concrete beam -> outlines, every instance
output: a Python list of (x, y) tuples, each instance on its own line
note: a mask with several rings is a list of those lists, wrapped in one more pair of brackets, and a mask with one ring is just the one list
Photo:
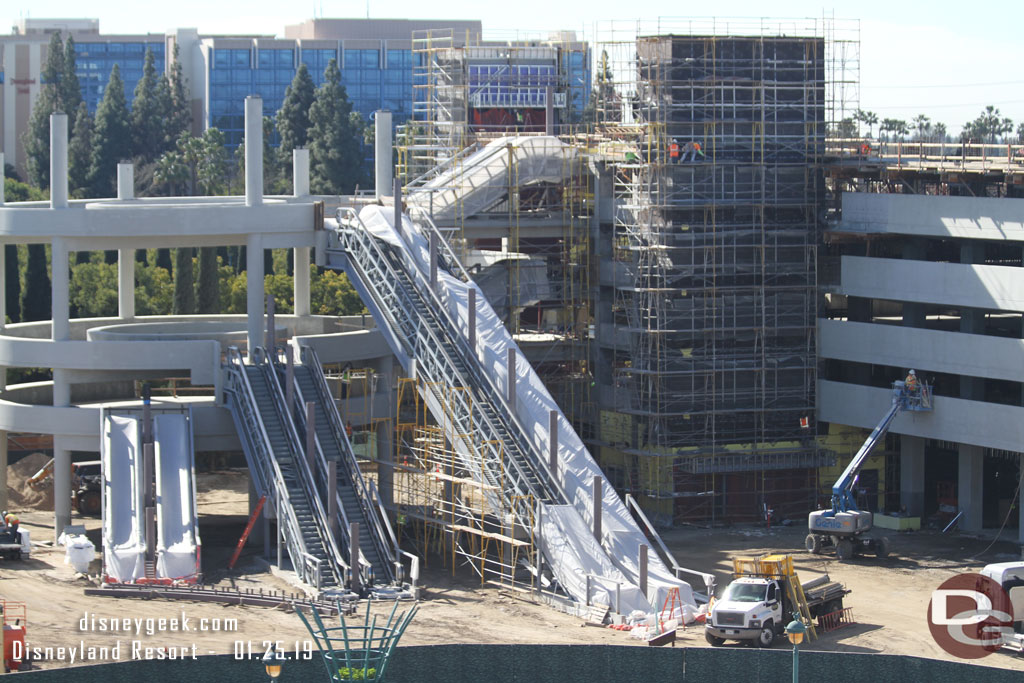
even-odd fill
[(842, 194), (842, 221), (838, 230), (876, 234), (896, 234), (929, 237), (947, 237), (1006, 241), (1011, 240), (1024, 241), (1024, 220), (1022, 210), (1024, 200), (1013, 198), (963, 197), (924, 195), (876, 194), (855, 192)]

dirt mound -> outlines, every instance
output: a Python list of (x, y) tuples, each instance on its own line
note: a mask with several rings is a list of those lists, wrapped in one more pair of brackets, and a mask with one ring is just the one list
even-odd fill
[(42, 453), (33, 453), (21, 459), (8, 467), (8, 480), (7, 484), (8, 506), (13, 509), (26, 508), (41, 510), (53, 510), (53, 500), (52, 483), (47, 483), (36, 489), (29, 486), (27, 481), (49, 461), (50, 457)]

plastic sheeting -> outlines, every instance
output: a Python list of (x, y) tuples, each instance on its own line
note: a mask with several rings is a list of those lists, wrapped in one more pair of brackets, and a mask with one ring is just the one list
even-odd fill
[(513, 171), (514, 184), (521, 185), (539, 181), (558, 182), (570, 173), (575, 150), (553, 136), (517, 136), (497, 139), (453, 165), (449, 169), (410, 193), (406, 202), (433, 216), (434, 222), (449, 222), (461, 217), (470, 217), (488, 209), (504, 199), (508, 194), (510, 164)]
[(145, 517), (142, 494), (143, 466), (139, 420), (135, 418), (107, 415), (104, 423), (102, 444), (103, 494), (103, 539), (105, 571), (107, 576), (120, 582), (131, 582), (145, 576)]
[(154, 415), (154, 430), (156, 469), (157, 569), (158, 577), (172, 579), (185, 579), (194, 577), (198, 573), (197, 560), (198, 544), (195, 511), (195, 490), (193, 484), (193, 459), (191, 437), (187, 416), (183, 413), (166, 413)]
[[(549, 411), (558, 413), (558, 464), (557, 479), (583, 523), (581, 528), (592, 529), (593, 481), (596, 476), (602, 480), (602, 547), (614, 566), (634, 585), (639, 585), (639, 546), (650, 544), (594, 460), (504, 326), (476, 285), (465, 283), (443, 272), (438, 272), (439, 296), (449, 316), (468, 338), (468, 287), (477, 288), (477, 355), (487, 376), (500, 388), (507, 386), (507, 348), (517, 348), (515, 414), (531, 435), (537, 452), (546, 453), (548, 446)], [(429, 246), (427, 240), (406, 215), (397, 231), (393, 226), (393, 211), (376, 206), (368, 206), (361, 211), (360, 218), (370, 232), (380, 239), (397, 247), (409, 265), (419, 271), (421, 287), (429, 283)], [(648, 555), (648, 604), (639, 608), (648, 611), (663, 604), (672, 589), (678, 589), (681, 602), (696, 605), (690, 584), (676, 578), (653, 550)], [(575, 523), (565, 534), (579, 533)]]

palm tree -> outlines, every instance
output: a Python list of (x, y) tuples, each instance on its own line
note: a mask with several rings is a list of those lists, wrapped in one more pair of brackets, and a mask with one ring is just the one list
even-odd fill
[(873, 112), (857, 109), (853, 117), (858, 121), (865, 124), (869, 129), (868, 136), (869, 138), (873, 137), (872, 133), (872, 129), (879, 121), (877, 114)]

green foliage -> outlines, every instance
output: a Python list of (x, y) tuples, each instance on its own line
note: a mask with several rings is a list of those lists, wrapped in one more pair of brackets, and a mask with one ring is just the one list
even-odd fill
[(976, 119), (964, 124), (961, 134), (961, 140), (966, 142), (970, 140), (993, 143), (999, 142), (1003, 135), (1013, 131), (1013, 121), (1008, 117), (1003, 117), (999, 109), (989, 104)]
[(9, 178), (5, 180), (4, 193), (6, 202), (41, 201), (46, 200), (50, 197), (48, 192), (23, 182)]
[(191, 107), (187, 83), (182, 71), (181, 63), (179, 57), (179, 46), (175, 43), (173, 57), (173, 62), (167, 80), (168, 94), (170, 102), (170, 110), (163, 113), (166, 118), (166, 132), (169, 146), (183, 134), (191, 131), (192, 122)]
[(311, 313), (315, 315), (333, 315), (337, 316), (358, 314), (366, 311), (358, 295), (345, 274), (331, 270), (325, 270), (318, 273), (315, 265), (310, 265), (311, 271)]
[(23, 144), (26, 155), (26, 168), (29, 182), (37, 187), (49, 187), (50, 127), (49, 117), (53, 112), (64, 111), (60, 83), (64, 70), (64, 49), (59, 30), (51, 36), (47, 52), (47, 58), (41, 73), (43, 84), (29, 120), (29, 125), (23, 135)]
[(25, 275), (25, 285), (21, 304), (22, 320), (27, 321), (49, 320), (51, 316), (51, 286), (47, 271), (47, 253), (46, 245), (40, 244), (30, 244), (27, 248), (27, 259)]
[(197, 312), (201, 314), (212, 314), (219, 313), (220, 305), (220, 296), (218, 278), (218, 260), (216, 247), (201, 247), (199, 255), (199, 271), (197, 287)]
[(273, 295), (275, 300), (275, 311), (282, 314), (294, 312), (294, 304), (293, 297), (294, 293), (293, 284), (293, 278), (286, 275), (278, 275), (273, 274), (265, 276), (265, 281), (264, 281), (265, 295)]
[(857, 122), (865, 124), (868, 128), (868, 137), (873, 137), (872, 132), (873, 127), (877, 124), (879, 120), (877, 114), (873, 112), (857, 109), (853, 117)]
[(117, 264), (108, 264), (98, 259), (94, 259), (89, 262), (76, 264), (71, 271), (70, 304), (74, 307), (80, 317), (109, 317), (116, 316), (118, 311)]
[(7, 318), (11, 322), (21, 322), (21, 286), (18, 249), (17, 245), (7, 244), (4, 248), (5, 269), (4, 286), (4, 292)]
[(371, 667), (366, 669), (360, 668), (339, 667), (338, 672), (339, 678), (342, 680), (376, 680), (376, 669)]
[(159, 185), (167, 185), (169, 195), (175, 195), (179, 186), (183, 186), (189, 195), (205, 194), (210, 195), (220, 194), (226, 188), (227, 180), (228, 151), (224, 148), (224, 136), (217, 128), (209, 128), (198, 138), (186, 132), (178, 138), (175, 150), (166, 152), (157, 159), (154, 180)]
[(84, 101), (79, 106), (71, 136), (68, 152), (69, 178), (69, 188), (73, 196), (81, 198), (90, 196), (89, 189), (89, 172), (92, 161), (93, 135), (93, 120)]
[(350, 194), (363, 180), (359, 138), (363, 130), (355, 125), (362, 120), (350, 116), (353, 112), (344, 88), (340, 83), (340, 73), (336, 60), (332, 59), (325, 70), (325, 81), (316, 92), (315, 100), (309, 114), (311, 125), (309, 136), (311, 156), (311, 181), (312, 191), (317, 194)]
[(93, 197), (114, 196), (116, 192), (116, 166), (121, 161), (131, 157), (131, 133), (129, 125), (129, 117), (123, 83), (118, 65), (114, 64), (110, 78), (95, 117), (92, 160), (89, 177), (90, 190)]
[(176, 315), (189, 315), (195, 313), (195, 296), (193, 276), (192, 247), (175, 249), (175, 256), (174, 293), (172, 313)]
[(60, 106), (68, 115), (69, 119), (68, 124), (70, 132), (77, 122), (77, 116), (83, 101), (79, 80), (76, 71), (77, 61), (74, 38), (69, 35), (64, 47), (63, 70), (60, 83), (61, 102)]
[(162, 267), (152, 266), (144, 266), (140, 264), (136, 266), (136, 287), (135, 291), (136, 311), (137, 315), (167, 315), (172, 310), (173, 294), (173, 285), (168, 271)]
[(169, 92), (162, 92), (160, 85), (163, 79), (156, 71), (154, 53), (147, 48), (142, 76), (135, 89), (130, 118), (132, 153), (146, 162), (155, 159), (166, 150), (166, 108), (170, 100)]
[(316, 94), (314, 83), (305, 64), (300, 65), (291, 83), (286, 89), (284, 101), (276, 116), (276, 125), (280, 138), (280, 150), (286, 156), (294, 149), (306, 146), (310, 125), (310, 110), (315, 100)]

